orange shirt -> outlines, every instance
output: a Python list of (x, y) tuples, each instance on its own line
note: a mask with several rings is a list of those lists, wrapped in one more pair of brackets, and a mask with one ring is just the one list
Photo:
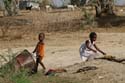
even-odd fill
[(42, 60), (44, 56), (44, 46), (46, 45), (42, 44), (38, 44), (37, 51), (38, 54), (41, 58)]

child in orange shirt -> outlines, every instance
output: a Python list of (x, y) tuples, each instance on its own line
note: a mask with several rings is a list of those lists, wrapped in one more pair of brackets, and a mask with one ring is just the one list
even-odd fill
[(37, 44), (36, 48), (34, 49), (33, 53), (36, 53), (36, 63), (35, 67), (33, 71), (36, 73), (37, 72), (39, 63), (40, 63), (44, 70), (46, 69), (43, 63), (42, 62), (44, 55), (44, 49), (45, 43), (44, 45), (45, 34), (44, 33), (40, 33), (38, 37), (39, 41)]

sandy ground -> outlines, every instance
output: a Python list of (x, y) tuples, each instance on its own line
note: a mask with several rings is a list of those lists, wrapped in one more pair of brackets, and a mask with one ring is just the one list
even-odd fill
[[(46, 48), (45, 57), (43, 61), (47, 69), (52, 68), (64, 68), (64, 67), (69, 71), (66, 73), (61, 74), (61, 76), (68, 77), (66, 76), (73, 78), (78, 79), (82, 81), (86, 81), (86, 83), (101, 83), (99, 82), (106, 83), (124, 83), (125, 81), (125, 69), (124, 64), (113, 62), (102, 60), (95, 60), (88, 62), (84, 64), (81, 60), (79, 54), (79, 50), (80, 44), (88, 38), (89, 33), (85, 33), (78, 31), (80, 32), (64, 33), (59, 33), (45, 34), (47, 35), (46, 40)], [(115, 56), (118, 58), (125, 58), (125, 50), (124, 52), (125, 46), (125, 41), (124, 36), (125, 38), (125, 33), (97, 33), (98, 35), (97, 43), (98, 47), (107, 53), (107, 55), (110, 55)], [(90, 71), (83, 73), (73, 74), (71, 74), (81, 68), (86, 66), (95, 66), (99, 68), (96, 70)], [(20, 51), (24, 49), (28, 49), (31, 53), (34, 48), (37, 41), (38, 40), (34, 41), (33, 46), (30, 47), (12, 48), (13, 51), (16, 52)], [(1, 53), (4, 53), (6, 50), (7, 49), (3, 49)], [(100, 56), (102, 56), (101, 53)]]
[[(72, 64), (81, 62), (79, 54), (79, 48), (81, 43), (88, 39), (88, 37), (89, 33), (83, 33), (79, 31), (79, 32), (60, 33), (55, 33), (49, 34), (47, 32), (46, 41), (45, 39), (46, 44), (45, 57), (44, 62), (45, 64), (48, 68), (55, 67), (67, 66)], [(125, 38), (125, 33), (96, 33), (98, 34), (98, 38), (96, 42), (97, 42), (98, 47), (108, 54), (109, 55), (115, 56), (119, 58), (125, 58), (124, 54), (125, 54), (124, 48), (125, 48), (125, 42), (124, 36)], [(9, 48), (2, 50), (1, 48), (2, 53), (6, 52), (6, 51), (11, 48), (11, 49), (12, 51), (16, 52), (21, 51), (25, 49), (28, 49), (31, 53), (35, 47), (37, 40), (33, 40), (35, 41), (30, 42), (33, 45), (29, 44), (32, 46), (27, 46), (23, 47), (22, 44), (26, 45), (30, 41), (26, 42), (21, 41), (19, 42), (17, 41), (18, 42), (13, 41), (9, 42), (4, 42), (4, 45), (1, 45), (1, 47), (3, 46), (7, 46), (4, 48)], [(15, 46), (13, 45), (15, 42)], [(22, 47), (19, 48), (20, 45)], [(21, 42), (22, 42), (23, 43), (19, 43)], [(100, 55), (101, 57), (101, 54)]]

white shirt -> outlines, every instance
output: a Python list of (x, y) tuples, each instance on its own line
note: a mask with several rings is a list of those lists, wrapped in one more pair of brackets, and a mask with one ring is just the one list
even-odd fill
[[(88, 49), (85, 42), (83, 43), (82, 43), (79, 50), (81, 58), (82, 56), (86, 57), (90, 56), (94, 54), (95, 54), (92, 50)], [(94, 46), (95, 42), (92, 43), (89, 39), (89, 47), (95, 50), (95, 47)]]

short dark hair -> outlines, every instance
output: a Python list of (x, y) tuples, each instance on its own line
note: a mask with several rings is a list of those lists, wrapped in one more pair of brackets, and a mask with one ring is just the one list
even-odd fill
[(93, 38), (96, 34), (96, 36), (98, 35), (94, 32), (91, 32), (89, 35), (90, 38)]
[(43, 33), (39, 33), (39, 38), (42, 34), (45, 39), (45, 34)]

